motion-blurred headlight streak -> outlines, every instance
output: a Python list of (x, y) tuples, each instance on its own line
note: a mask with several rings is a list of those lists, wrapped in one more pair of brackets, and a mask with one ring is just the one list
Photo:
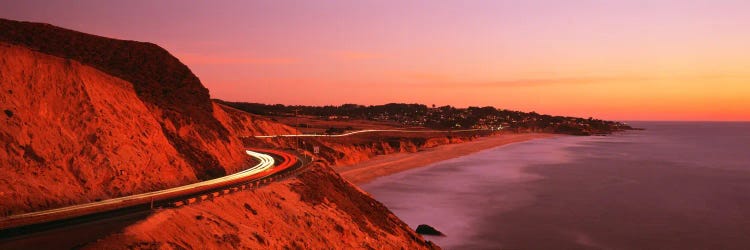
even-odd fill
[(184, 194), (188, 191), (194, 190), (198, 191), (202, 189), (226, 182), (234, 181), (243, 179), (272, 168), (275, 162), (274, 158), (269, 155), (248, 150), (246, 150), (246, 153), (259, 161), (256, 165), (237, 173), (214, 179), (173, 188), (134, 195), (77, 205), (28, 213), (15, 215), (3, 218), (0, 218), (0, 227), (3, 221), (9, 221), (40, 216), (61, 216), (76, 211), (84, 210), (89, 211), (96, 211), (97, 207), (103, 209), (107, 208), (118, 207), (114, 204), (123, 203), (131, 203), (146, 199), (157, 199), (173, 198), (171, 195), (179, 196)]

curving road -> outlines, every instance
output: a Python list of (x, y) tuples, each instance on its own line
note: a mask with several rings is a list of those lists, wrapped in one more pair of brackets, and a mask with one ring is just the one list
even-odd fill
[(458, 132), (481, 131), (494, 131), (491, 129), (475, 129), (453, 130), (446, 131), (444, 130), (401, 130), (393, 129), (387, 130), (371, 129), (362, 130), (356, 131), (340, 134), (331, 135), (323, 134), (292, 134), (278, 135), (274, 135), (252, 136), (258, 138), (264, 138), (287, 137), (337, 137), (350, 136), (356, 134), (364, 133), (381, 132), (390, 132), (413, 133), (453, 133)]
[(250, 156), (258, 160), (257, 164), (247, 169), (233, 174), (218, 178), (168, 189), (133, 195), (66, 207), (9, 216), (0, 219), (0, 235), (7, 234), (15, 234), (10, 232), (16, 228), (26, 227), (100, 213), (104, 213), (120, 209), (140, 206), (147, 209), (157, 206), (178, 206), (195, 202), (199, 199), (211, 198), (231, 192), (269, 182), (304, 165), (298, 157), (289, 153), (276, 150), (254, 149), (245, 151)]
[[(110, 199), (94, 202), (16, 215), (0, 218), (0, 246), (18, 237), (25, 237), (29, 240), (28, 234), (51, 229), (58, 229), (81, 223), (105, 220), (113, 216), (126, 216), (130, 214), (143, 213), (155, 207), (180, 206), (215, 197), (247, 188), (256, 187), (296, 173), (306, 165), (298, 156), (283, 151), (263, 149), (250, 149), (245, 152), (259, 162), (252, 167), (233, 174), (218, 178), (168, 189)], [(349, 136), (362, 133), (385, 132), (420, 133), (483, 131), (489, 129), (472, 129), (447, 131), (433, 130), (425, 130), (369, 129), (334, 135), (302, 134), (253, 136), (257, 138), (293, 137), (338, 137)]]

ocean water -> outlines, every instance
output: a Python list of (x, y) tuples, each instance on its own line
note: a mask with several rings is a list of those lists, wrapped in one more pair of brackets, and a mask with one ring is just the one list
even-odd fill
[(630, 131), (609, 136), (579, 137), (566, 136), (548, 139), (540, 139), (500, 147), (380, 178), (362, 187), (413, 228), (420, 224), (428, 224), (445, 233), (446, 237), (425, 237), (446, 249), (750, 249), (750, 123), (716, 123), (634, 122), (634, 126), (645, 128), (645, 131)]

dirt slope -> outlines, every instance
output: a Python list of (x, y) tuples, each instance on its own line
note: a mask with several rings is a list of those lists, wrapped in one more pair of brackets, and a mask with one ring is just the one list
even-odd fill
[(299, 177), (251, 191), (240, 192), (190, 206), (159, 211), (147, 219), (127, 228), (121, 233), (113, 235), (84, 247), (88, 249), (428, 249), (437, 247), (426, 242), (386, 209), (383, 205), (362, 192), (336, 174), (328, 167), (319, 166)]
[(404, 133), (366, 133), (343, 137), (278, 137), (274, 138), (246, 139), (244, 143), (252, 145), (274, 145), (280, 147), (302, 148), (311, 152), (318, 146), (319, 152), (315, 157), (331, 166), (341, 166), (353, 164), (370, 159), (378, 155), (384, 155), (396, 153), (411, 153), (441, 145), (459, 143), (471, 141), (482, 136), (486, 136), (491, 133), (471, 133), (455, 133), (450, 135), (443, 133), (418, 133), (414, 134)]
[[(75, 61), (131, 83), (136, 96), (148, 109), (157, 120), (163, 132), (169, 141), (186, 161), (199, 170), (195, 173), (198, 178), (204, 179), (224, 175), (227, 170), (232, 171), (238, 169), (245, 157), (241, 154), (230, 154), (219, 152), (230, 149), (236, 151), (242, 147), (238, 140), (235, 140), (213, 115), (214, 109), (207, 90), (190, 70), (176, 58), (155, 44), (106, 38), (65, 29), (46, 24), (19, 22), (0, 19), (0, 42), (22, 46), (41, 53)], [(49, 84), (54, 84), (55, 78), (49, 77)]]
[[(109, 39), (41, 24), (0, 20), (0, 155), (0, 216), (93, 201), (181, 185), (239, 170), (248, 164), (242, 140), (259, 142), (253, 139), (240, 139), (259, 134), (286, 134), (299, 132), (289, 127), (211, 102), (207, 91), (189, 69), (166, 51), (153, 44)], [(117, 234), (89, 246), (93, 248), (151, 248), (155, 246), (170, 248), (397, 248), (416, 249), (430, 246), (379, 203), (341, 178), (328, 167), (321, 165), (297, 178), (254, 191), (232, 194), (217, 200), (183, 208), (163, 210)], [(261, 142), (262, 146), (284, 146), (279, 144)]]
[(235, 133), (251, 134), (266, 131), (255, 126), (260, 125), (277, 131), (294, 132), (283, 125), (263, 124), (263, 119), (252, 119), (237, 115), (230, 119), (225, 109), (211, 101), (207, 91), (189, 69), (166, 51), (153, 44), (104, 38), (43, 24), (20, 22), (0, 19), (0, 112), (0, 141), (0, 175), (7, 178), (0, 178), (0, 198), (5, 201), (0, 208), (0, 215), (51, 208), (166, 188), (216, 177), (237, 171), (248, 165), (242, 141)]
[(32, 51), (24, 47), (0, 43), (0, 84), (3, 93), (0, 97), (0, 107), (5, 112), (0, 119), (0, 139), (3, 143), (0, 153), (0, 189), (0, 196), (3, 201), (2, 213), (36, 210), (147, 191), (197, 181), (196, 172), (176, 150), (164, 133), (157, 119), (135, 93), (132, 84), (71, 60), (67, 60)]

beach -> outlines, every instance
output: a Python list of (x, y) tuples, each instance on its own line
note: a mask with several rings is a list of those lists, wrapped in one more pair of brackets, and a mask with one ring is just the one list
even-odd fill
[(647, 130), (586, 137), (564, 136), (517, 143), (439, 162), (377, 179), (359, 186), (385, 205), (412, 228), (425, 223), (444, 233), (445, 237), (424, 236), (445, 249), (750, 249), (750, 241), (747, 236), (750, 214), (750, 156), (746, 153), (750, 135), (750, 123), (670, 122), (633, 122)]
[(543, 133), (523, 133), (519, 134), (502, 134), (484, 137), (468, 142), (443, 145), (431, 148), (427, 148), (415, 153), (400, 153), (377, 156), (369, 160), (350, 165), (336, 166), (335, 168), (344, 178), (353, 183), (360, 185), (371, 181), (376, 178), (389, 175), (411, 169), (426, 166), (435, 163), (497, 147), (513, 143), (527, 141), (535, 139), (556, 137), (561, 135)]

